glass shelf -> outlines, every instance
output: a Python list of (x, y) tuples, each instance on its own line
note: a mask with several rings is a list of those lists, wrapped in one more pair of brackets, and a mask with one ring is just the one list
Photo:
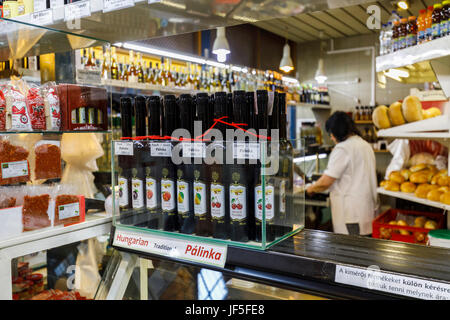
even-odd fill
[(73, 130), (71, 131), (23, 131), (19, 132), (5, 131), (0, 131), (0, 135), (4, 135), (25, 134), (38, 134), (47, 135), (54, 134), (75, 133), (97, 133), (108, 134), (113, 132), (110, 130), (98, 130), (100, 131), (92, 130), (79, 130), (75, 131)]

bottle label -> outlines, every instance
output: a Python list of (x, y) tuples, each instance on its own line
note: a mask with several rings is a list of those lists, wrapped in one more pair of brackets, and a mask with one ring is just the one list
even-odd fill
[(223, 185), (217, 184), (211, 184), (211, 214), (214, 220), (215, 219), (219, 219), (224, 217), (225, 215), (225, 189)]
[(141, 179), (133, 178), (132, 181), (132, 205), (133, 209), (139, 209), (144, 207), (144, 185), (142, 180)]
[(416, 45), (417, 41), (417, 36), (414, 34), (409, 34), (407, 37), (406, 42), (408, 47)]
[(436, 23), (432, 24), (432, 34), (433, 38), (439, 37), (440, 35), (440, 25), (439, 23)]
[(231, 220), (235, 221), (239, 221), (243, 220), (247, 218), (246, 199), (246, 187), (239, 185), (230, 185), (230, 214)]
[(280, 184), (280, 213), (282, 214), (286, 212), (286, 180), (282, 180)]
[(449, 31), (449, 20), (445, 20), (447, 21), (442, 21), (440, 24), (440, 32), (442, 36), (447, 35)]
[(156, 190), (157, 185), (156, 180), (152, 178), (146, 178), (146, 207), (149, 209), (156, 209), (157, 205), (157, 188)]
[(200, 216), (206, 214), (206, 186), (204, 183), (198, 182), (194, 182), (193, 186), (194, 190), (194, 209), (195, 215)]
[(418, 34), (418, 41), (419, 43), (423, 42), (426, 38), (426, 31), (422, 30), (423, 31), (419, 31)]
[[(274, 217), (274, 187), (271, 185), (266, 185), (265, 190), (265, 209), (266, 221), (271, 221)], [(255, 215), (257, 220), (262, 221), (263, 205), (262, 185), (258, 185), (255, 189)]]
[(162, 179), (161, 182), (161, 198), (162, 210), (168, 212), (166, 211), (171, 211), (175, 210), (175, 201), (174, 197), (175, 193), (174, 190), (174, 181), (167, 179)]
[(119, 192), (119, 206), (122, 207), (126, 207), (129, 205), (128, 200), (128, 182), (126, 178), (121, 177), (120, 176), (118, 180)]
[(427, 28), (426, 31), (426, 39), (429, 40), (432, 38), (432, 28)]
[(399, 41), (398, 49), (402, 49), (406, 48), (406, 37), (401, 37), (400, 36)]
[(186, 182), (182, 180), (178, 180), (177, 183), (177, 195), (178, 213), (184, 213), (189, 211), (189, 201), (190, 203), (189, 194), (189, 184)]

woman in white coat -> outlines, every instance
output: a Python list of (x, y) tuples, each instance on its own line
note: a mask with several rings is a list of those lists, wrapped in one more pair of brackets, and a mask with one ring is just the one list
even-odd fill
[(326, 121), (326, 131), (330, 134), (331, 138), (336, 145), (330, 155), (328, 166), (321, 178), (306, 190), (310, 194), (330, 190), (331, 207), (333, 228), (335, 233), (358, 235), (370, 235), (372, 231), (372, 223), (377, 205), (377, 185), (375, 155), (371, 146), (361, 138), (352, 119), (346, 113), (337, 111)]

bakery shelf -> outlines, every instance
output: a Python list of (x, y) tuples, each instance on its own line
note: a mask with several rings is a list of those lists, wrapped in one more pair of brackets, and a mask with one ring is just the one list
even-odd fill
[(425, 43), (397, 51), (393, 53), (377, 57), (376, 60), (376, 71), (379, 72), (388, 70), (392, 68), (396, 68), (403, 67), (417, 63), (450, 56), (450, 36), (449, 36), (433, 40)]
[(0, 290), (0, 299), (5, 300), (12, 299), (12, 285), (11, 260), (15, 258), (40, 251), (62, 246), (80, 241), (107, 234), (110, 232), (112, 225), (112, 217), (102, 213), (86, 214), (86, 221), (81, 223), (65, 227), (62, 226), (27, 232), (15, 237), (0, 242), (0, 281), (2, 284), (2, 290)]
[(450, 210), (450, 205), (448, 205), (438, 202), (420, 198), (416, 197), (413, 193), (408, 193), (400, 192), (388, 191), (381, 187), (377, 188), (377, 193), (389, 196), (406, 200), (422, 204), (433, 207), (439, 208), (447, 211)]

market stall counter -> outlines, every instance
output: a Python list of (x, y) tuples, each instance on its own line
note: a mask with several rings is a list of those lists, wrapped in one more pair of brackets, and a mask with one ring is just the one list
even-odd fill
[[(264, 251), (229, 246), (224, 268), (204, 265), (170, 257), (164, 257), (116, 247), (122, 254), (142, 261), (150, 258), (157, 272), (159, 267), (155, 260), (174, 265), (219, 271), (225, 279), (230, 277), (264, 284), (270, 287), (289, 290), (321, 298), (338, 299), (450, 299), (450, 250), (443, 248), (381, 240), (365, 237), (343, 235), (320, 231), (306, 229)], [(152, 286), (149, 281), (146, 286)]]

